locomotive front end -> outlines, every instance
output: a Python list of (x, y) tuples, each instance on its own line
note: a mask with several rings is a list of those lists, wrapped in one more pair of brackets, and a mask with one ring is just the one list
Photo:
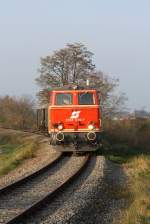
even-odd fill
[(50, 144), (57, 146), (69, 147), (74, 146), (74, 148), (82, 151), (82, 148), (86, 146), (90, 146), (90, 151), (94, 149), (94, 147), (100, 143), (101, 135), (101, 114), (98, 94), (96, 90), (57, 90), (51, 92), (50, 103), (48, 110), (48, 129), (50, 137)]

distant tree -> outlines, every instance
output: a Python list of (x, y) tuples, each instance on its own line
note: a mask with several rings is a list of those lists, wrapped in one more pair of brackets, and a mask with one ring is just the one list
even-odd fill
[(35, 118), (34, 105), (33, 100), (29, 97), (25, 96), (20, 98), (16, 98), (8, 96), (4, 96), (6, 97), (0, 97), (0, 122), (2, 126), (6, 127), (10, 127), (20, 129), (29, 129), (35, 126)]
[(150, 113), (143, 108), (140, 110), (135, 110), (133, 114), (134, 114), (135, 118), (148, 118), (146, 119), (150, 118)]
[(36, 80), (37, 83), (41, 88), (37, 95), (41, 103), (43, 104), (47, 103), (49, 98), (48, 88), (54, 89), (52, 88), (63, 86), (69, 84), (78, 84), (79, 86), (83, 86), (86, 84), (86, 80), (89, 79), (90, 85), (100, 91), (103, 99), (103, 108), (104, 114), (109, 114), (108, 110), (109, 111), (113, 112), (118, 110), (123, 103), (125, 98), (122, 96), (114, 96), (113, 92), (118, 85), (118, 79), (112, 79), (107, 75), (100, 71), (95, 71), (95, 66), (92, 61), (93, 53), (87, 50), (87, 49), (83, 44), (79, 43), (73, 44), (67, 44), (64, 48), (54, 52), (51, 56), (46, 56), (45, 58), (41, 58), (41, 62), (39, 71), (40, 75)]

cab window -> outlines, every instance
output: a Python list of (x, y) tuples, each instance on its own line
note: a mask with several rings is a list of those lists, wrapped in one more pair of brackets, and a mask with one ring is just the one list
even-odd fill
[(79, 93), (78, 96), (78, 104), (81, 105), (93, 105), (94, 103), (93, 97), (93, 93), (85, 92), (83, 93)]
[(55, 104), (58, 105), (71, 105), (73, 100), (72, 94), (70, 93), (57, 93), (56, 96)]

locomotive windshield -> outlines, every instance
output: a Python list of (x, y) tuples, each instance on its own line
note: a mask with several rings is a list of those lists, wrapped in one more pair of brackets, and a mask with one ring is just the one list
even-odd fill
[(73, 97), (71, 93), (57, 93), (56, 96), (56, 101), (55, 99), (56, 105), (71, 105), (73, 100)]
[(93, 97), (93, 93), (86, 92), (84, 93), (79, 93), (78, 96), (78, 104), (81, 105), (93, 105), (94, 104)]

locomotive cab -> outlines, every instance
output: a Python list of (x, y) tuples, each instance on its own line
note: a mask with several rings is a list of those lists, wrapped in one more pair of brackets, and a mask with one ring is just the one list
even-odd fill
[(64, 146), (64, 150), (68, 146), (71, 151), (72, 147), (81, 151), (86, 146), (85, 151), (89, 151), (86, 147), (89, 146), (91, 151), (94, 150), (96, 146), (100, 143), (102, 127), (101, 126), (101, 112), (99, 102), (100, 102), (97, 90), (87, 89), (74, 89), (72, 90), (68, 89), (66, 90), (54, 90), (50, 92), (50, 104), (48, 110), (48, 130), (50, 137), (50, 144), (56, 146)]

